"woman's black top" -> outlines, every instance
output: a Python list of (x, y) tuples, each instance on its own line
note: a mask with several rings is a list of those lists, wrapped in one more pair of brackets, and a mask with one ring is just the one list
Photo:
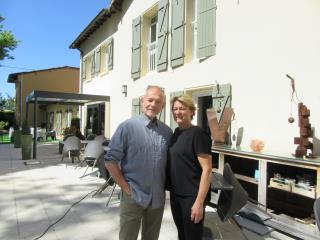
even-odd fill
[(202, 171), (202, 169), (198, 160), (197, 155), (201, 153), (211, 155), (211, 138), (205, 131), (200, 128), (196, 126), (192, 126), (192, 127), (185, 129), (176, 128), (172, 137), (168, 153), (167, 178), (167, 188), (175, 194), (183, 196), (197, 196), (199, 189), (200, 180)]

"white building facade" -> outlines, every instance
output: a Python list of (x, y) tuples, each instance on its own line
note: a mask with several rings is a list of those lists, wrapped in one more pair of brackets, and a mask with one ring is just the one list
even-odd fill
[[(164, 88), (167, 97), (166, 107), (159, 118), (174, 128), (170, 108), (170, 98), (183, 92), (191, 95), (197, 104), (198, 110), (193, 123), (207, 129), (206, 109), (213, 106), (217, 109), (230, 105), (234, 110), (237, 127), (244, 127), (242, 146), (249, 147), (251, 139), (262, 139), (265, 143), (265, 150), (278, 154), (292, 154), (296, 147), (292, 139), (299, 136), (297, 100), (302, 102), (311, 110), (310, 122), (315, 131), (314, 143), (319, 142), (320, 132), (320, 82), (320, 1), (316, 0), (177, 0), (134, 0), (113, 0), (108, 9), (103, 9), (70, 46), (81, 51), (81, 93), (104, 95), (110, 96), (110, 105), (106, 103), (94, 103), (104, 108), (103, 127), (106, 136), (111, 137), (119, 123), (139, 113), (139, 99), (148, 85), (158, 85)], [(289, 79), (286, 74), (294, 78), (299, 100), (294, 96), (295, 101), (291, 101), (292, 91)], [(288, 118), (291, 114), (296, 119), (293, 124), (288, 123)], [(87, 118), (85, 108), (82, 117)]]

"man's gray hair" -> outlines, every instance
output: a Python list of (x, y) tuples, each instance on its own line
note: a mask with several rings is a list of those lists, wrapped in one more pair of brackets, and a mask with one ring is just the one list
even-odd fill
[(159, 89), (164, 95), (164, 88), (160, 86), (156, 85), (148, 85), (146, 89), (146, 93), (149, 89), (155, 88)]

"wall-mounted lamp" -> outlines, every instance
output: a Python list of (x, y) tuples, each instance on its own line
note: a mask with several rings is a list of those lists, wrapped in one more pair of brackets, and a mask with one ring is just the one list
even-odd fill
[(127, 97), (127, 85), (122, 85), (122, 94), (126, 95), (124, 96)]

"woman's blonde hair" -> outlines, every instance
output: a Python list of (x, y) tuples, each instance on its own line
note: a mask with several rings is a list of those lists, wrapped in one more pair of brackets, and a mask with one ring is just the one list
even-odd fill
[(189, 95), (185, 94), (184, 94), (180, 96), (176, 96), (172, 98), (170, 102), (171, 102), (171, 110), (173, 110), (173, 106), (176, 101), (180, 102), (181, 103), (191, 110), (193, 113), (192, 117), (194, 116), (196, 109), (195, 104), (193, 100)]

